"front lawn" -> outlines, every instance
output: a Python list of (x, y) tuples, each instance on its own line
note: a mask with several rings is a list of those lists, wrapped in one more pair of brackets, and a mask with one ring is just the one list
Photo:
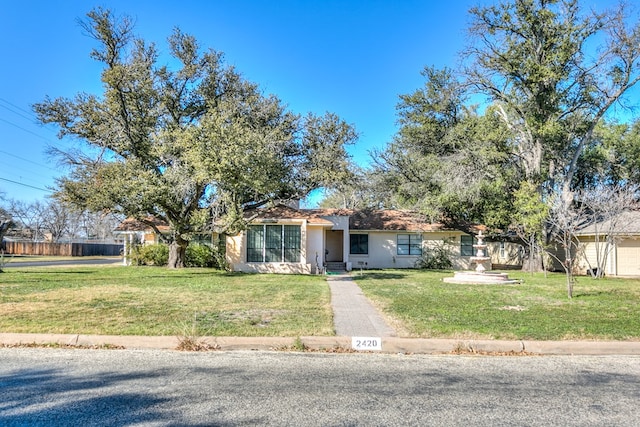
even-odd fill
[(580, 276), (574, 290), (574, 298), (570, 300), (566, 295), (565, 275), (561, 274), (534, 274), (519, 272), (509, 272), (510, 278), (521, 279), (524, 283), (507, 285), (467, 285), (444, 283), (442, 278), (452, 276), (452, 272), (430, 272), (414, 270), (395, 270), (391, 271), (370, 271), (361, 276), (357, 273), (353, 276), (364, 292), (401, 330), (403, 335), (414, 337), (516, 339), (549, 340), (589, 339), (608, 340), (640, 340), (640, 279), (595, 279)]
[(101, 334), (110, 335), (160, 335), (171, 336), (192, 334), (195, 324), (197, 335), (234, 336), (283, 336), (334, 335), (329, 290), (323, 276), (230, 274), (208, 269), (188, 269), (172, 270), (156, 267), (116, 267), (93, 267), (11, 268), (0, 274), (0, 332)]
[[(112, 335), (160, 335), (173, 336), (194, 334), (213, 336), (329, 336), (334, 334), (329, 288), (323, 276), (230, 274), (208, 269), (171, 270), (155, 267), (102, 267), (11, 268), (0, 274), (0, 332), (103, 334)], [(452, 272), (432, 272), (412, 270), (389, 270), (383, 271), (354, 272), (353, 277), (367, 295), (386, 315), (403, 336), (415, 337), (559, 340), (565, 339), (640, 340), (640, 279), (579, 278), (571, 300), (567, 299), (564, 274), (547, 275), (510, 272), (510, 277), (524, 280), (522, 284), (502, 285), (460, 285), (441, 282)]]

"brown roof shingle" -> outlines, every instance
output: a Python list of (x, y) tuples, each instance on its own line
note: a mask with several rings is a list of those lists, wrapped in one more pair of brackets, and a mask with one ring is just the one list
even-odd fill
[(420, 214), (412, 211), (400, 210), (361, 210), (354, 212), (350, 219), (350, 229), (355, 230), (378, 230), (401, 231), (420, 231), (424, 232), (445, 230), (446, 228), (442, 223), (430, 223)]
[(267, 220), (290, 219), (305, 219), (312, 223), (324, 224), (328, 222), (325, 218), (332, 216), (349, 216), (349, 228), (353, 230), (384, 231), (437, 231), (447, 229), (442, 223), (428, 223), (423, 216), (415, 212), (402, 210), (362, 210), (340, 209), (297, 209), (285, 206), (277, 206), (245, 214), (249, 218), (255, 215), (255, 219)]

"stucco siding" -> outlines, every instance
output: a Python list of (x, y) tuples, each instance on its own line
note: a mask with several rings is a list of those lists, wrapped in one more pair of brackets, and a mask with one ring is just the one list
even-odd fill
[[(375, 269), (406, 268), (415, 268), (416, 262), (420, 259), (420, 255), (399, 255), (397, 241), (399, 234), (417, 234), (404, 231), (370, 231), (351, 234), (367, 234), (369, 243), (369, 254), (349, 254), (349, 261), (354, 269), (366, 268)], [(452, 232), (430, 232), (421, 234), (422, 238), (423, 254), (430, 249), (434, 250), (446, 244), (454, 269), (469, 269), (469, 257), (460, 256), (460, 233)]]
[(243, 262), (246, 257), (247, 256), (243, 254), (246, 252), (245, 247), (245, 241), (246, 241), (244, 233), (237, 235), (233, 236), (229, 235), (226, 239), (226, 260), (229, 265), (233, 267), (235, 265)]
[[(598, 265), (598, 250), (602, 255), (604, 252), (605, 241), (596, 243), (594, 239), (590, 237), (581, 237), (575, 255), (575, 265), (574, 272), (577, 274), (587, 274), (589, 269), (596, 268)], [(609, 262), (607, 262), (606, 271), (609, 275), (613, 273), (610, 270), (611, 266)]]
[(491, 263), (494, 264), (514, 266), (522, 266), (522, 247), (520, 244), (508, 242), (487, 242), (487, 252), (491, 259)]
[[(324, 228), (307, 225), (306, 229), (306, 242), (307, 264), (311, 265), (311, 270), (315, 273), (317, 267), (322, 267), (324, 263), (323, 242)], [(305, 240), (303, 240), (303, 245), (304, 247)]]

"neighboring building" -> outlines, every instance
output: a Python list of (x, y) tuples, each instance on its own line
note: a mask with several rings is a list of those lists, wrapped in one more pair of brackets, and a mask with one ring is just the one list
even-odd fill
[[(577, 233), (579, 244), (577, 256), (576, 273), (581, 274), (588, 274), (588, 270), (596, 268), (598, 264), (598, 258), (605, 259), (605, 274), (612, 276), (640, 276), (640, 211), (631, 211), (625, 213), (618, 219), (613, 228), (609, 221), (589, 225)], [(606, 242), (608, 234), (612, 234), (613, 244), (606, 248)]]
[(122, 253), (124, 254), (123, 263), (128, 266), (131, 261), (131, 249), (134, 245), (141, 244), (153, 244), (160, 243), (161, 240), (156, 228), (160, 233), (166, 233), (170, 231), (170, 227), (167, 223), (156, 218), (149, 217), (147, 221), (152, 223), (155, 227), (155, 229), (149, 224), (133, 218), (128, 218), (121, 222), (114, 230), (114, 234), (117, 238), (121, 238), (123, 242), (123, 248)]
[[(138, 244), (152, 244), (160, 242), (160, 237), (152, 226), (145, 222), (132, 218), (127, 218), (118, 225), (114, 231), (115, 235), (123, 238), (126, 244), (130, 244), (134, 243)], [(168, 233), (170, 229), (169, 225), (165, 222), (155, 218), (150, 217), (147, 221), (152, 223), (160, 233)]]

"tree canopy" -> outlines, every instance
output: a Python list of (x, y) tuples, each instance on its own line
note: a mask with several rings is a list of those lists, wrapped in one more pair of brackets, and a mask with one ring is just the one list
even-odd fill
[(518, 163), (524, 179), (541, 186), (549, 194), (560, 191), (568, 195), (576, 173), (579, 160), (588, 146), (592, 144), (595, 129), (615, 103), (623, 101), (625, 93), (640, 80), (640, 27), (637, 21), (629, 24), (627, 11), (622, 3), (617, 9), (598, 13), (588, 9), (577, 0), (517, 0), (492, 6), (471, 9), (472, 23), (470, 29), (471, 40), (475, 41), (465, 53), (473, 60), (466, 70), (466, 77), (469, 84), (492, 101), (503, 121), (513, 133), (510, 149), (517, 155)]
[(47, 98), (33, 106), (41, 122), (58, 124), (61, 137), (71, 136), (85, 143), (84, 150), (54, 150), (71, 169), (70, 175), (58, 178), (59, 189), (56, 196), (81, 208), (116, 212), (145, 221), (151, 216), (169, 223), (173, 232), (167, 238), (170, 244), (170, 267), (183, 267), (185, 250), (192, 233), (204, 230), (214, 219), (230, 228), (242, 227), (242, 212), (277, 200), (302, 199), (313, 189), (332, 186), (349, 173), (350, 159), (344, 147), (357, 139), (355, 129), (334, 114), (300, 116), (287, 110), (275, 95), (264, 95), (256, 84), (248, 81), (232, 67), (225, 64), (223, 54), (214, 50), (202, 50), (194, 37), (175, 29), (168, 40), (171, 67), (159, 64), (160, 56), (155, 45), (135, 36), (132, 21), (127, 17), (116, 18), (111, 11), (98, 8), (89, 12), (82, 28), (99, 43), (90, 56), (105, 65), (101, 77), (103, 92), (101, 96), (82, 92), (71, 98)]
[(514, 209), (529, 203), (522, 198), (529, 194), (541, 203), (558, 193), (571, 200), (571, 192), (600, 178), (602, 183), (638, 178), (629, 165), (634, 164), (638, 146), (637, 131), (632, 127), (613, 124), (609, 116), (613, 106), (624, 108), (627, 95), (640, 79), (640, 26), (628, 14), (623, 4), (612, 10), (595, 12), (576, 0), (514, 0), (470, 9), (469, 45), (462, 53), (462, 65), (455, 69), (426, 67), (423, 72), (425, 86), (410, 94), (401, 95), (398, 110), (399, 131), (385, 149), (375, 154), (375, 170), (384, 177), (386, 185), (392, 190), (392, 203), (400, 206), (418, 208), (433, 217), (441, 216), (456, 222), (477, 221), (495, 228), (504, 228), (525, 212), (513, 216)]

